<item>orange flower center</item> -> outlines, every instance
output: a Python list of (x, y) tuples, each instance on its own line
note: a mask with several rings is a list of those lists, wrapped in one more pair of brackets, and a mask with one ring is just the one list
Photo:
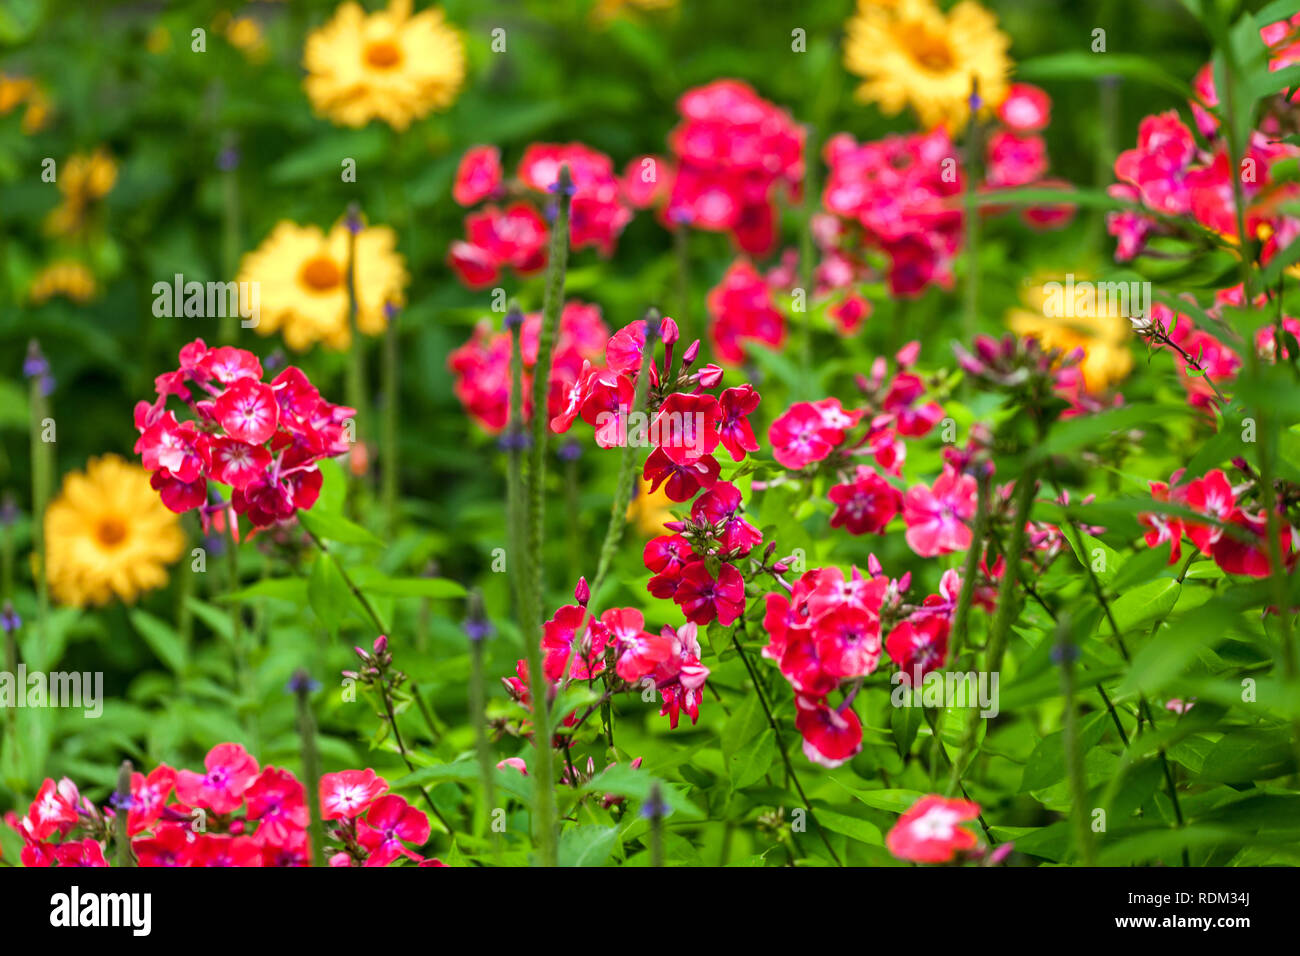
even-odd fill
[(341, 283), (342, 277), (341, 271), (332, 259), (324, 255), (320, 255), (308, 261), (302, 269), (301, 277), (304, 284), (314, 291), (323, 292), (333, 289)]
[(396, 66), (402, 61), (402, 52), (399, 46), (391, 40), (377, 40), (367, 45), (364, 55), (364, 59), (368, 65), (377, 69), (387, 70)]
[(953, 51), (943, 35), (932, 32), (920, 24), (913, 23), (899, 26), (899, 35), (902, 43), (915, 61), (922, 67), (932, 72), (943, 72), (951, 69), (954, 63)]
[(107, 548), (113, 548), (120, 544), (127, 536), (127, 529), (125, 523), (117, 517), (107, 517), (100, 520), (95, 531), (96, 538), (101, 545)]

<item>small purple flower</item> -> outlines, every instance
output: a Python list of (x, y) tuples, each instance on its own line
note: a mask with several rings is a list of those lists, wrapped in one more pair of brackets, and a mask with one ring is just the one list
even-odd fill
[(569, 439), (558, 447), (556, 453), (559, 459), (566, 462), (570, 462), (578, 460), (581, 456), (583, 451), (583, 447), (581, 443), (574, 439)]
[(286, 692), (296, 694), (310, 694), (318, 691), (321, 687), (320, 683), (311, 678), (307, 671), (300, 669), (293, 674), (286, 686)]
[(646, 800), (640, 810), (640, 814), (643, 818), (653, 821), (660, 820), (670, 815), (671, 809), (663, 798), (658, 783), (653, 783)]
[(364, 227), (364, 224), (359, 207), (355, 204), (351, 204), (348, 208), (345, 219), (346, 226), (353, 235), (359, 234)]
[(50, 367), (36, 340), (31, 340), (23, 364), (23, 375), (28, 379), (49, 377)]
[(490, 636), (493, 630), (490, 622), (482, 618), (468, 618), (463, 625), (466, 634), (471, 642), (478, 643), (483, 641)]
[(216, 165), (217, 169), (223, 172), (229, 172), (235, 170), (238, 166), (241, 158), (238, 150), (233, 147), (226, 147), (218, 152), (216, 159)]
[(0, 628), (6, 635), (14, 633), (21, 627), (22, 623), (21, 618), (14, 610), (11, 603), (6, 601), (2, 609), (0, 609)]

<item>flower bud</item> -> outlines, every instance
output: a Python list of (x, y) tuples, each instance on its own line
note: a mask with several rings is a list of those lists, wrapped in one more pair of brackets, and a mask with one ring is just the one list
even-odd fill
[(577, 603), (581, 606), (585, 608), (590, 600), (590, 588), (584, 576), (580, 578), (574, 590), (574, 596)]
[(714, 364), (708, 364), (703, 367), (698, 374), (698, 380), (700, 385), (705, 388), (712, 388), (718, 385), (721, 381), (723, 377), (724, 371), (721, 367)]

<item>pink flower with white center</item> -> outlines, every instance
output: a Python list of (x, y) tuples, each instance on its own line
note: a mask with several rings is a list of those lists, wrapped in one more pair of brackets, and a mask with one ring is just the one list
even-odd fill
[(215, 401), (213, 411), (218, 421), (230, 437), (251, 444), (261, 444), (270, 439), (275, 432), (279, 417), (279, 409), (272, 386), (254, 380), (242, 379), (226, 389)]
[(651, 433), (659, 447), (670, 461), (678, 465), (689, 465), (714, 451), (720, 440), (716, 425), (721, 413), (717, 399), (709, 395), (690, 395), (675, 392), (664, 401), (651, 424)]
[[(1193, 510), (1223, 522), (1228, 520), (1236, 508), (1235, 496), (1225, 473), (1220, 469), (1213, 469), (1202, 478), (1191, 481), (1182, 492), (1182, 499)], [(1187, 535), (1202, 552), (1209, 553), (1224, 534), (1220, 527), (1185, 521)]]
[(248, 821), (260, 821), (255, 835), (260, 845), (288, 845), (298, 832), (305, 830), (309, 822), (309, 812), (305, 802), (305, 791), (303, 785), (287, 771), (277, 768), (267, 767), (245, 793)]
[(320, 794), (323, 819), (355, 819), (377, 798), (387, 790), (388, 784), (370, 768), (363, 771), (352, 770), (323, 774), (320, 780)]
[(908, 544), (918, 556), (928, 557), (970, 548), (972, 532), (966, 523), (975, 513), (976, 483), (972, 476), (959, 474), (946, 467), (931, 489), (919, 484), (908, 490), (904, 497), (903, 515), (907, 526), (905, 537)]
[(200, 367), (225, 386), (244, 380), (259, 382), (263, 373), (260, 361), (250, 352), (230, 346), (223, 346), (207, 351), (202, 360)]
[(601, 622), (608, 628), (610, 636), (615, 642), (615, 649), (617, 657), (616, 674), (625, 681), (632, 685), (652, 672), (674, 652), (674, 642), (670, 637), (645, 631), (643, 615), (638, 611), (630, 608), (613, 608), (601, 614)]
[(401, 854), (418, 861), (422, 858), (406, 847), (405, 842), (421, 846), (429, 840), (430, 826), (426, 815), (408, 804), (401, 796), (389, 794), (376, 799), (358, 826), (358, 841), (369, 851), (364, 866), (383, 866), (393, 861)]
[(898, 665), (908, 686), (918, 686), (925, 675), (942, 667), (947, 654), (950, 625), (947, 617), (935, 614), (920, 619), (902, 621), (891, 630), (885, 642), (885, 648), (891, 660)]
[(46, 778), (29, 808), (26, 820), (30, 836), (37, 840), (42, 840), (56, 832), (65, 833), (78, 823), (78, 816), (75, 806), (75, 797), (70, 799), (52, 779)]
[(833, 485), (827, 496), (837, 507), (830, 520), (830, 527), (843, 527), (851, 534), (882, 533), (891, 520), (898, 514), (902, 504), (902, 495), (870, 466), (859, 466), (851, 483)]
[(803, 737), (803, 750), (808, 759), (815, 763), (830, 768), (841, 766), (861, 750), (862, 738), (861, 721), (851, 707), (841, 711), (829, 706), (821, 699), (796, 693), (795, 700), (797, 713), (796, 728)]
[(258, 762), (239, 744), (225, 743), (213, 748), (205, 758), (206, 773), (202, 774), (187, 770), (179, 770), (176, 775), (176, 793), (179, 800), (187, 806), (207, 808), (218, 814), (230, 813), (242, 805), (244, 793), (258, 774)]
[(499, 150), (494, 146), (475, 146), (466, 152), (457, 170), (452, 191), (453, 199), (461, 206), (471, 206), (482, 200), (494, 197), (502, 187), (502, 171)]
[(263, 445), (252, 445), (235, 439), (208, 435), (200, 437), (200, 450), (210, 474), (218, 481), (241, 490), (262, 476), (271, 463), (272, 455)]
[(879, 619), (862, 609), (846, 604), (818, 618), (813, 628), (819, 658), (828, 674), (841, 679), (868, 675), (876, 669), (882, 652)]
[(143, 431), (135, 446), (135, 450), (142, 455), (142, 465), (149, 471), (165, 469), (172, 478), (187, 483), (195, 481), (202, 471), (202, 462), (196, 445), (199, 435), (193, 422), (178, 423), (171, 411), (165, 411)]
[(717, 427), (721, 442), (736, 463), (743, 460), (747, 452), (757, 451), (759, 447), (747, 416), (756, 409), (760, 401), (760, 396), (753, 386), (747, 383), (738, 387), (729, 388), (720, 395), (721, 419)]
[(1022, 83), (1013, 83), (1008, 89), (1007, 94), (998, 109), (998, 117), (1005, 125), (1018, 132), (1038, 132), (1049, 124), (1051, 102), (1047, 93), (1036, 86)]
[(167, 800), (174, 788), (176, 775), (174, 770), (166, 765), (160, 765), (146, 776), (138, 772), (133, 773), (131, 779), (131, 804), (128, 816), (128, 834), (133, 836), (146, 829), (160, 817)]
[(797, 402), (774, 420), (769, 430), (768, 439), (772, 446), (774, 458), (787, 469), (798, 470), (828, 457), (837, 443), (843, 439), (843, 434), (829, 427), (822, 412), (810, 402)]
[(743, 577), (734, 566), (724, 563), (720, 564), (717, 579), (710, 573), (704, 560), (696, 560), (685, 567), (673, 599), (682, 609), (688, 620), (693, 623), (706, 625), (716, 619), (724, 626), (729, 626), (743, 613), (745, 602)]
[(927, 863), (942, 863), (951, 861), (958, 853), (973, 849), (977, 844), (976, 834), (958, 825), (963, 822), (976, 819), (980, 812), (979, 805), (969, 801), (949, 799), (936, 795), (929, 795), (921, 799), (902, 815), (886, 836), (886, 846), (895, 857), (912, 862)]
[(666, 625), (659, 636), (671, 644), (671, 652), (655, 670), (653, 676), (663, 699), (661, 714), (669, 717), (671, 730), (676, 728), (681, 710), (685, 710), (693, 724), (697, 721), (703, 687), (710, 673), (709, 669), (700, 662), (700, 650), (695, 623), (687, 623), (675, 631)]
[(662, 484), (665, 492), (671, 501), (682, 502), (691, 500), (701, 488), (712, 488), (716, 482), (720, 471), (720, 465), (712, 455), (706, 455), (689, 463), (681, 464), (672, 461), (662, 448), (655, 448), (647, 458), (643, 470), (643, 478), (650, 483), (650, 492), (657, 491)]

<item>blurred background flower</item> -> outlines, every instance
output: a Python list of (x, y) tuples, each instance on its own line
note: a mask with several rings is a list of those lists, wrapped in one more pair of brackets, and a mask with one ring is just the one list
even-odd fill
[(464, 48), (460, 36), (445, 21), (440, 9), (430, 8), (412, 16), (410, 0), (391, 0), (387, 10), (367, 15), (357, 3), (348, 2), (341, 5), (331, 20), (307, 38), (303, 63), (308, 72), (303, 84), (315, 110), (339, 125), (358, 127), (377, 117), (400, 131), (435, 109), (446, 109), (456, 98), (465, 76)]
[(51, 594), (60, 603), (78, 606), (107, 604), (114, 596), (132, 604), (143, 592), (165, 586), (168, 579), (167, 565), (179, 559), (186, 541), (177, 517), (166, 508), (150, 484), (148, 472), (114, 454), (90, 459), (85, 470), (67, 473), (60, 493), (49, 505), (45, 517), (47, 575)]
[(858, 12), (846, 24), (845, 63), (848, 70), (864, 79), (856, 91), (858, 99), (877, 104), (889, 116), (911, 106), (926, 129), (943, 123), (951, 133), (965, 125), (969, 115), (969, 99), (975, 82), (984, 107), (996, 108), (1006, 92), (1011, 64), (1007, 54), (1011, 40), (998, 29), (996, 16), (971, 0), (962, 0), (945, 15), (929, 0), (899, 0), (887, 3), (859, 0)]

